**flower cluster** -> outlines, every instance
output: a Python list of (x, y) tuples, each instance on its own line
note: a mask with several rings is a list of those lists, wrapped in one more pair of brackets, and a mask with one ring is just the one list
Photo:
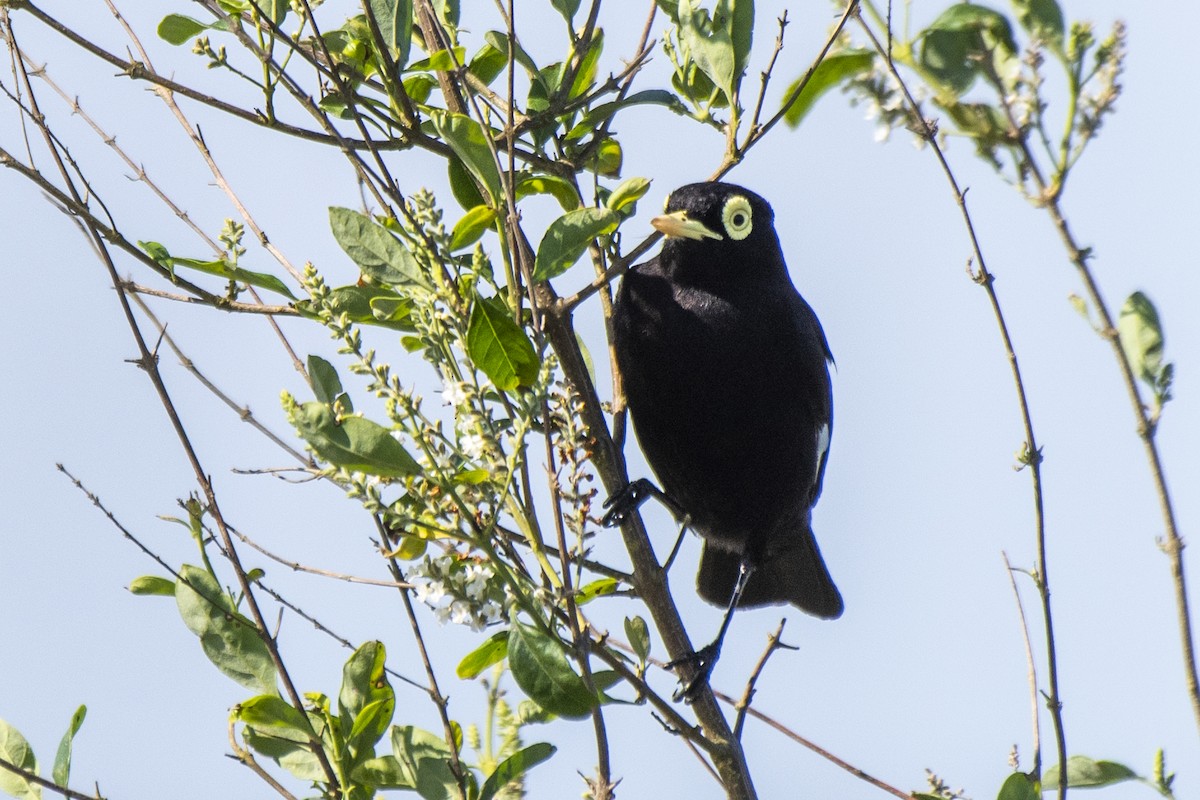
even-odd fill
[(413, 596), (432, 609), (439, 621), (469, 626), (476, 631), (503, 620), (505, 592), (490, 565), (477, 558), (464, 556), (454, 551), (437, 557), (427, 556), (409, 568), (407, 578), (413, 585)]

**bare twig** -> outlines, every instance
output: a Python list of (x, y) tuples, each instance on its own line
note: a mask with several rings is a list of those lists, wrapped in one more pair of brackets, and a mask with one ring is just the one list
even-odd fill
[(1033, 763), (1032, 774), (1037, 775), (1041, 774), (1040, 704), (1036, 669), (1029, 628), (1015, 577), (1016, 569), (1012, 566), (1006, 553), (1001, 552), (1012, 588), (1017, 608), (1019, 622), (1021, 627), (1027, 665), (1027, 673), (1030, 692), (1032, 727), (1032, 737)]
[(797, 650), (798, 648), (782, 643), (780, 638), (786, 623), (786, 619), (781, 619), (777, 629), (768, 636), (768, 644), (752, 671), (748, 679), (742, 695), (735, 707), (737, 713), (733, 730), (735, 736), (740, 740), (746, 716), (751, 704), (755, 691), (755, 686), (771, 655), (777, 650), (782, 649)]
[[(765, 723), (789, 738), (858, 778), (903, 800), (915, 800), (912, 795), (870, 775), (840, 758), (792, 730), (768, 715), (750, 706), (748, 714)], [(728, 705), (736, 707), (738, 701), (730, 696), (718, 691), (713, 691), (717, 698)]]
[[(858, 20), (862, 29), (876, 50), (884, 59), (890, 74), (902, 92), (916, 129), (932, 150), (951, 188), (971, 244), (975, 269), (968, 268), (969, 275), (987, 294), (1011, 370), (1025, 436), (1021, 465), (1030, 469), (1035, 517), (1035, 532), (1038, 555), (1037, 574), (1047, 645), (1048, 705), (1053, 723), (1060, 765), (1067, 763), (1067, 749), (1058, 680), (1057, 662), (1047, 558), (1042, 475), (1041, 471), (1042, 453), (1034, 433), (1031, 412), (1022, 375), (1015, 350), (994, 284), (994, 277), (988, 268), (966, 203), (966, 190), (961, 189), (938, 141), (936, 133), (893, 62), (888, 57), (888, 52), (867, 22), (859, 15)], [(1059, 792), (1060, 800), (1065, 797), (1067, 789), (1064, 769), (1060, 774)]]

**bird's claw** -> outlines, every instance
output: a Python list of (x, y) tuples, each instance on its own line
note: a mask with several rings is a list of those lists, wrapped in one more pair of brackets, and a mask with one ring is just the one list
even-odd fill
[(668, 662), (665, 667), (669, 669), (674, 669), (684, 665), (691, 665), (692, 673), (690, 677), (680, 677), (680, 683), (673, 695), (673, 700), (677, 702), (682, 701), (689, 704), (695, 701), (701, 691), (707, 684), (720, 652), (718, 642), (714, 642), (688, 655)]
[(606, 528), (618, 527), (654, 493), (654, 487), (647, 479), (641, 478), (628, 484), (605, 500), (604, 507), (610, 509), (601, 520), (601, 525)]

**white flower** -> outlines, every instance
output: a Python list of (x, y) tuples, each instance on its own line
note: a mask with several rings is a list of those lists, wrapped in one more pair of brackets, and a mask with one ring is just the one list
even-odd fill
[(891, 131), (891, 126), (885, 123), (876, 127), (874, 138), (875, 142), (880, 143), (884, 143), (889, 139)]
[(486, 594), (488, 582), (491, 577), (490, 571), (478, 564), (472, 564), (465, 569), (464, 580), (464, 592), (469, 599), (476, 601), (482, 601)]
[(465, 390), (466, 383), (445, 379), (442, 397), (445, 403), (450, 406), (457, 407), (464, 403), (468, 396)]
[(459, 444), (464, 454), (469, 458), (476, 460), (480, 459), (486, 451), (486, 441), (483, 436), (473, 433), (460, 436)]
[(470, 624), (473, 620), (472, 606), (469, 603), (463, 600), (454, 600), (449, 607), (449, 620), (455, 624)]
[(432, 606), (436, 604), (444, 597), (446, 592), (445, 585), (440, 581), (426, 579), (416, 583), (413, 589), (414, 594), (417, 600), (428, 605)]

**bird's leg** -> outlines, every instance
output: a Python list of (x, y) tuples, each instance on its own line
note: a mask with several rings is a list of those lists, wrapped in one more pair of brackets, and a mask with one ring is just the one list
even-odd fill
[(720, 655), (724, 638), (729, 628), (735, 611), (748, 582), (754, 570), (754, 564), (744, 557), (740, 563), (739, 571), (724, 618), (714, 641), (691, 654), (667, 663), (666, 668), (671, 669), (689, 663), (694, 671), (690, 678), (680, 678), (680, 684), (673, 696), (674, 701), (683, 700), (688, 703), (692, 702), (701, 688), (707, 683), (710, 675)]
[(676, 502), (658, 487), (646, 478), (641, 478), (631, 482), (608, 498), (604, 503), (604, 507), (610, 509), (601, 520), (602, 527), (610, 528), (619, 526), (650, 497), (654, 497), (664, 504), (672, 514), (686, 525), (687, 515)]

